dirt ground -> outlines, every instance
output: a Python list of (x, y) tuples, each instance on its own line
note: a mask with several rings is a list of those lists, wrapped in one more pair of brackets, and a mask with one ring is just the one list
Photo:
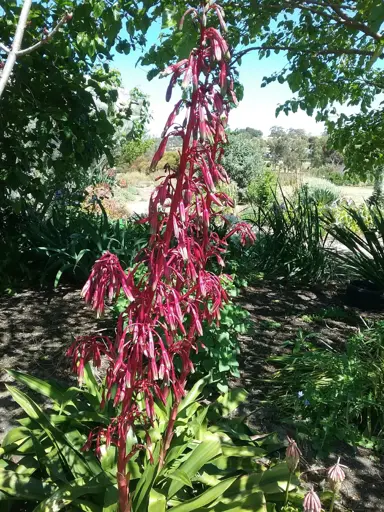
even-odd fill
[[(146, 183), (142, 187), (140, 183), (135, 185), (138, 187), (139, 195), (133, 200), (127, 202), (126, 206), (129, 212), (139, 214), (146, 214), (148, 211), (149, 199), (155, 185), (149, 187)], [(361, 204), (372, 195), (373, 187), (364, 187), (344, 186), (340, 188), (341, 197), (351, 199), (357, 204)], [(293, 188), (290, 186), (283, 186), (284, 195), (285, 194), (289, 196), (292, 192)], [(239, 213), (244, 208), (244, 205), (239, 205), (238, 209)]]
[(5, 384), (12, 380), (4, 370), (8, 368), (27, 372), (41, 378), (49, 378), (65, 382), (73, 379), (70, 369), (70, 362), (65, 353), (75, 337), (104, 329), (106, 324), (101, 321), (96, 321), (94, 313), (85, 305), (80, 296), (80, 291), (69, 288), (60, 288), (58, 291), (50, 292), (28, 290), (9, 296), (0, 296), (0, 440), (9, 428), (13, 425), (20, 411), (15, 404), (6, 389)]
[[(75, 336), (109, 328), (107, 321), (96, 321), (94, 314), (83, 303), (78, 289), (62, 288), (53, 292), (27, 290), (14, 295), (0, 297), (0, 370), (10, 367), (28, 372), (37, 376), (67, 382), (73, 379), (65, 353)], [(243, 291), (241, 303), (250, 313), (252, 326), (248, 335), (241, 338), (241, 359), (242, 375), (239, 383), (251, 393), (245, 411), (253, 425), (263, 432), (277, 431), (282, 437), (289, 433), (279, 423), (278, 416), (273, 418), (262, 402), (265, 391), (264, 377), (270, 376), (274, 369), (267, 361), (268, 356), (285, 351), (284, 342), (295, 337), (299, 329), (308, 329), (308, 324), (302, 319), (324, 308), (342, 305), (342, 299), (331, 290), (292, 290), (279, 285), (262, 282), (254, 288), (250, 287)], [(344, 446), (326, 461), (316, 461), (304, 450), (304, 460), (302, 466), (306, 476), (321, 487), (325, 475), (324, 468), (332, 464), (338, 455), (342, 455), (343, 461), (349, 468), (343, 494), (343, 507), (336, 510), (359, 512), (364, 511), (384, 511), (384, 462), (368, 450)], [(328, 320), (310, 326), (310, 330), (316, 330), (324, 341), (331, 345), (338, 345), (357, 329), (356, 325), (349, 325), (341, 321)], [(4, 371), (0, 371), (0, 438), (14, 424), (20, 412), (6, 391), (5, 384), (11, 380)]]

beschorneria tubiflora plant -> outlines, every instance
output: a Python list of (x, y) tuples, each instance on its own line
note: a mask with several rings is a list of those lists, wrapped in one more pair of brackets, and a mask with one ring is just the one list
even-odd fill
[[(237, 232), (242, 243), (253, 242), (255, 237), (249, 225), (241, 222), (235, 225), (223, 239), (208, 228), (215, 218), (225, 219), (220, 209), (231, 204), (232, 200), (222, 192), (217, 192), (215, 184), (229, 179), (220, 163), (226, 138), (225, 128), (231, 103), (236, 103), (229, 61), (229, 48), (221, 33), (226, 30), (222, 8), (210, 2), (197, 9), (188, 9), (183, 18), (189, 13), (201, 22), (200, 45), (192, 51), (189, 58), (168, 67), (162, 75), (172, 75), (166, 99), (170, 100), (173, 88), (179, 77), (183, 77), (182, 86), (186, 91), (185, 97), (176, 104), (166, 123), (161, 143), (153, 159), (153, 167), (163, 156), (169, 136), (180, 136), (183, 142), (178, 169), (165, 177), (150, 197), (148, 221), (152, 230), (148, 247), (139, 257), (137, 265), (126, 275), (116, 256), (107, 252), (97, 261), (83, 290), (84, 298), (101, 315), (104, 310), (104, 299), (117, 297), (122, 289), (130, 302), (126, 310), (118, 319), (115, 341), (105, 336), (88, 336), (78, 339), (68, 351), (73, 360), (73, 367), (81, 379), (85, 363), (91, 361), (98, 368), (102, 357), (107, 358), (106, 389), (102, 406), (110, 400), (122, 410), (108, 427), (91, 433), (86, 446), (90, 448), (95, 443), (98, 451), (101, 443), (117, 445), (118, 454), (118, 482), (120, 512), (131, 511), (127, 463), (137, 450), (146, 449), (151, 459), (151, 440), (148, 432), (146, 445), (136, 445), (128, 454), (126, 450), (127, 436), (139, 421), (148, 431), (155, 418), (154, 403), (155, 399), (165, 402), (169, 393), (173, 393), (173, 406), (166, 431), (162, 440), (159, 462), (161, 468), (172, 440), (178, 407), (185, 392), (187, 377), (194, 370), (189, 353), (197, 348), (197, 339), (203, 335), (202, 327), (203, 321), (220, 322), (220, 310), (228, 299), (220, 277), (206, 270), (208, 261), (213, 258), (222, 266), (228, 238)], [(135, 273), (143, 260), (147, 266), (146, 276), (135, 283)], [(221, 31), (206, 24), (214, 12), (219, 20)], [(181, 123), (177, 121), (183, 111), (184, 117)]]

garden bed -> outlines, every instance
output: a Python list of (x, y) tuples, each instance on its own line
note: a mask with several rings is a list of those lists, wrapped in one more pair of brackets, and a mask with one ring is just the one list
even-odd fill
[[(241, 305), (250, 312), (251, 327), (248, 335), (241, 338), (241, 362), (242, 374), (239, 384), (249, 391), (248, 402), (244, 411), (251, 425), (263, 432), (277, 431), (280, 436), (295, 435), (295, 431), (289, 427), (281, 424), (279, 411), (270, 403), (265, 403), (268, 387), (268, 381), (277, 369), (267, 360), (271, 356), (289, 352), (293, 348), (286, 345), (286, 341), (294, 341), (300, 332), (303, 337), (309, 333), (317, 333), (312, 339), (321, 346), (329, 346), (336, 349), (342, 348), (348, 337), (356, 333), (359, 327), (376, 320), (382, 319), (382, 315), (345, 307), (343, 293), (339, 293), (334, 287), (318, 289), (292, 289), (273, 283), (261, 282), (259, 286), (245, 288), (241, 298)], [(325, 482), (325, 468), (334, 463), (338, 456), (342, 456), (342, 463), (348, 466), (347, 479), (343, 487), (343, 503), (345, 510), (360, 511), (384, 511), (384, 458), (380, 458), (368, 449), (358, 447), (354, 449), (341, 441), (334, 452), (325, 460), (316, 460), (309, 444), (301, 444), (303, 459), (302, 469), (310, 482)]]
[[(360, 316), (366, 321), (381, 319), (381, 315), (363, 312), (344, 307), (342, 296), (338, 295), (332, 287), (319, 290), (290, 289), (285, 286), (262, 282), (258, 286), (245, 289), (240, 300), (241, 305), (251, 314), (251, 327), (248, 336), (241, 337), (241, 379), (237, 383), (249, 390), (249, 398), (245, 410), (249, 420), (261, 432), (277, 431), (281, 436), (295, 433), (279, 422), (279, 412), (264, 403), (268, 384), (264, 381), (272, 376), (275, 369), (267, 360), (268, 356), (289, 352), (286, 341), (295, 339), (299, 332), (318, 332), (317, 343), (340, 348), (348, 337), (355, 332), (362, 323)], [(10, 296), (2, 296), (0, 304), (0, 324), (1, 336), (0, 353), (1, 369), (11, 367), (44, 378), (52, 378), (66, 382), (74, 379), (65, 352), (75, 336), (108, 328), (108, 320), (96, 320), (93, 312), (82, 302), (78, 289), (63, 287), (50, 293), (38, 290), (26, 290)], [(302, 446), (304, 458), (301, 468), (309, 481), (321, 483), (325, 478), (323, 467), (328, 467), (338, 454), (342, 457), (342, 462), (350, 468), (343, 490), (343, 503), (348, 511), (384, 511), (384, 464), (371, 450), (360, 448), (353, 449), (341, 443), (336, 453), (332, 454), (328, 460), (315, 460), (309, 446)], [(4, 388), (9, 379), (3, 371), (0, 377), (0, 436), (14, 424), (20, 411)]]

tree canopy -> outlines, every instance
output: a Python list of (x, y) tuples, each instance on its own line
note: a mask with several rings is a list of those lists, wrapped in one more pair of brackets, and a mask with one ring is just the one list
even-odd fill
[[(350, 133), (359, 131), (364, 124), (371, 134), (377, 124), (369, 121), (371, 117), (379, 118), (382, 107), (376, 105), (384, 86), (384, 72), (382, 64), (384, 56), (384, 3), (380, 0), (269, 0), (250, 0), (242, 2), (223, 0), (229, 30), (228, 39), (232, 47), (232, 65), (240, 63), (243, 56), (256, 50), (261, 58), (268, 58), (272, 52), (285, 54), (288, 61), (286, 67), (263, 79), (262, 87), (274, 81), (288, 84), (294, 96), (278, 107), (278, 112), (296, 112), (300, 109), (326, 123), (332, 142), (351, 156), (346, 158), (350, 170), (358, 174), (368, 174), (377, 166), (383, 164), (384, 142), (377, 131), (375, 151), (362, 159), (353, 157), (357, 149), (351, 144), (344, 144)], [(180, 58), (196, 43), (193, 35), (196, 31), (193, 20), (189, 20), (188, 30), (181, 32), (166, 30), (176, 26), (185, 3), (161, 0), (153, 3), (152, 18), (162, 17), (163, 36), (159, 45), (153, 45), (143, 58), (141, 63), (153, 65), (148, 77), (156, 76), (165, 63), (173, 59), (176, 52)], [(339, 115), (338, 105), (359, 107), (360, 112), (358, 116)]]
[[(111, 150), (115, 142), (115, 133), (133, 113), (130, 104), (116, 104), (120, 82), (119, 74), (110, 66), (112, 48), (127, 53), (142, 41), (142, 33), (149, 25), (149, 18), (132, 2), (113, 2), (98, 0), (57, 0), (53, 2), (42, 0), (32, 4), (22, 44), (26, 49), (40, 42), (45, 42), (35, 50), (21, 55), (18, 59), (0, 102), (0, 198), (3, 208), (9, 199), (17, 209), (24, 197), (42, 199), (67, 182), (81, 179), (82, 174), (93, 162), (106, 155), (112, 164)], [(21, 9), (20, 2), (11, 0), (2, 4), (0, 22), (1, 45), (0, 50), (0, 69), (4, 67), (7, 56), (7, 48), (11, 47)], [(71, 14), (50, 41), (44, 41), (45, 36), (67, 13)], [(122, 39), (119, 35), (123, 26), (127, 28), (128, 39)]]

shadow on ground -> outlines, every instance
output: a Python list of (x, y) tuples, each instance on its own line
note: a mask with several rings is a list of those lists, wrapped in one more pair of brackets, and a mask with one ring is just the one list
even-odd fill
[(24, 371), (41, 378), (53, 379), (60, 382), (68, 382), (73, 380), (69, 361), (65, 354), (68, 347), (77, 336), (106, 329), (106, 323), (102, 321), (97, 321), (94, 313), (84, 303), (80, 296), (80, 291), (72, 288), (62, 288), (55, 291), (26, 290), (11, 296), (0, 296), (0, 438), (13, 425), (21, 411), (14, 402), (6, 389), (5, 384), (12, 380), (3, 369), (9, 368)]

